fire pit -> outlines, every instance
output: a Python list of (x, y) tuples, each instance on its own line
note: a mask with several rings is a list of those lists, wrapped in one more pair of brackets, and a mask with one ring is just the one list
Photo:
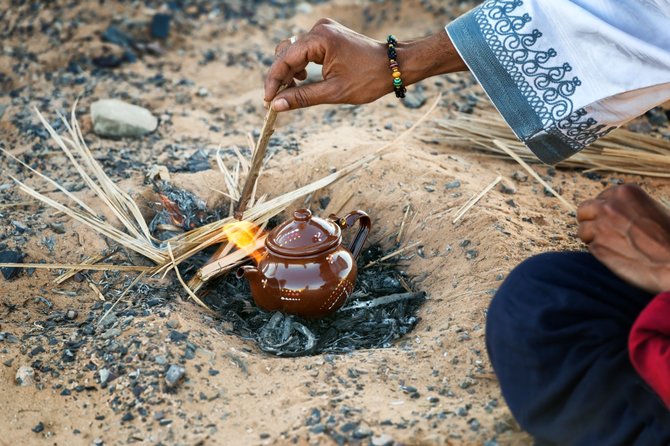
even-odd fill
[(340, 310), (325, 318), (317, 320), (309, 320), (277, 312), (265, 312), (254, 304), (248, 283), (230, 274), (217, 283), (203, 300), (220, 314), (222, 331), (254, 342), (264, 352), (279, 356), (301, 356), (325, 353), (345, 353), (360, 349), (381, 348), (391, 347), (393, 341), (410, 332), (418, 322), (417, 311), (426, 298), (426, 293), (416, 290), (405, 273), (387, 264), (380, 263), (366, 268), (364, 266), (385, 255), (379, 245), (375, 245), (361, 252), (359, 264), (359, 274), (354, 291)]
[[(409, 333), (418, 323), (417, 311), (426, 298), (426, 293), (416, 290), (410, 278), (392, 264), (378, 261), (388, 257), (379, 244), (361, 249), (360, 232), (354, 236), (357, 254), (358, 274), (353, 290), (339, 310), (321, 319), (308, 319), (276, 311), (265, 311), (255, 303), (248, 281), (235, 275), (233, 269), (217, 281), (212, 279), (202, 301), (220, 316), (220, 330), (227, 334), (233, 334), (255, 343), (261, 351), (273, 355), (287, 357), (314, 355), (324, 353), (347, 353), (359, 349), (386, 348), (391, 346), (393, 341)], [(156, 215), (150, 226), (159, 239), (161, 231), (172, 230), (178, 225), (181, 230), (189, 230), (184, 225), (182, 215), (199, 217), (187, 219), (197, 226), (212, 218), (202, 206), (200, 200), (184, 191), (161, 184), (158, 188), (163, 198), (158, 204), (161, 209)], [(252, 228), (248, 222), (234, 222), (223, 228), (227, 237), (257, 266), (264, 256), (252, 246), (259, 228)], [(185, 262), (184, 272), (197, 278), (198, 268), (202, 261), (202, 255)], [(273, 218), (266, 229), (270, 229), (280, 222)], [(212, 257), (216, 259), (221, 248)]]

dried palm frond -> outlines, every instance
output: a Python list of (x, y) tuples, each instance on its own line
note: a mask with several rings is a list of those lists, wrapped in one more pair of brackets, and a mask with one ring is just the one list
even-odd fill
[[(659, 177), (670, 177), (670, 141), (622, 129), (617, 129), (565, 160), (557, 164), (558, 167), (578, 168), (593, 171), (614, 172)], [(499, 147), (493, 144), (494, 139), (501, 141), (523, 160), (534, 163), (540, 162), (516, 137), (498, 113), (494, 112), (484, 112), (478, 115), (458, 114), (449, 118), (435, 120), (438, 138), (433, 138), (433, 133), (425, 135), (426, 139), (444, 141), (450, 144), (468, 147), (490, 153), (497, 157), (506, 158), (507, 154)]]
[[(12, 178), (23, 192), (62, 212), (70, 217), (153, 262), (155, 267), (118, 266), (107, 264), (92, 265), (88, 263), (73, 265), (60, 264), (56, 265), (40, 264), (43, 268), (109, 269), (141, 271), (141, 276), (148, 275), (166, 274), (170, 269), (174, 269), (180, 281), (185, 286), (177, 268), (180, 263), (213, 244), (228, 242), (222, 228), (234, 221), (232, 216), (178, 235), (166, 241), (162, 242), (152, 237), (137, 204), (107, 176), (86, 145), (75, 115), (76, 102), (69, 122), (59, 114), (70, 137), (59, 135), (35, 108), (38, 117), (58, 146), (65, 154), (85, 183), (105, 205), (122, 225), (122, 229), (99, 216), (98, 212), (54, 180), (32, 168), (1, 148), (2, 153), (16, 161), (37, 175), (37, 179), (48, 183), (64, 194), (66, 199), (53, 198), (12, 176)], [(371, 154), (329, 175), (297, 189), (266, 201), (263, 197), (244, 212), (243, 218), (261, 228), (271, 219), (283, 211), (296, 200), (334, 183), (374, 159), (411, 133), (435, 108), (439, 101), (439, 96), (431, 108), (412, 126), (392, 141), (384, 145)], [(225, 245), (221, 249), (222, 257), (198, 273), (199, 280), (203, 282), (245, 260), (246, 254)], [(232, 174), (217, 157), (217, 162), (224, 176), (231, 200), (239, 194), (240, 173), (248, 175), (251, 170), (248, 161), (236, 150), (239, 162)], [(255, 244), (262, 243), (260, 230)], [(187, 289), (189, 295), (194, 296), (193, 290)]]

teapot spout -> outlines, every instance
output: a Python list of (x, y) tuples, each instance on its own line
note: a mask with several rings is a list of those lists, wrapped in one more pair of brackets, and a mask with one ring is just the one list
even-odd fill
[(236, 278), (240, 279), (244, 277), (251, 282), (258, 281), (260, 276), (260, 271), (254, 266), (250, 265), (246, 265), (239, 268), (236, 273)]

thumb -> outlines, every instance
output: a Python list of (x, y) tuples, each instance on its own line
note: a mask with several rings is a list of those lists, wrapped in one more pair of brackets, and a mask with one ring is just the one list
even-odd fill
[(272, 101), (272, 107), (275, 111), (280, 112), (328, 103), (336, 103), (334, 92), (331, 82), (325, 81), (298, 86), (288, 88), (280, 92)]

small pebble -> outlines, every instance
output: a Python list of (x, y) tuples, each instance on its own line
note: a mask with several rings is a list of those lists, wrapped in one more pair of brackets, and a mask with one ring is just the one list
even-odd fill
[(171, 17), (169, 14), (158, 13), (153, 16), (151, 24), (151, 33), (152, 37), (156, 38), (163, 39), (167, 38), (169, 34)]
[(478, 257), (478, 251), (473, 249), (465, 252), (465, 256), (467, 260), (472, 260)]
[(370, 437), (373, 433), (369, 428), (365, 427), (359, 427), (353, 431), (353, 438), (356, 439), (362, 439)]
[(169, 320), (166, 324), (168, 327), (172, 329), (176, 329), (180, 327), (180, 323), (179, 320), (173, 319), (171, 320)]
[(40, 433), (44, 431), (45, 427), (43, 423), (41, 422), (40, 422), (32, 428), (32, 431), (36, 433)]
[(380, 434), (382, 435), (372, 437), (371, 442), (372, 446), (392, 446), (396, 443), (395, 442), (394, 438), (387, 434)]
[(458, 188), (461, 186), (461, 182), (459, 180), (455, 180), (448, 183), (446, 183), (445, 188), (449, 190)]
[(177, 384), (185, 374), (185, 368), (178, 365), (173, 364), (169, 368), (165, 376), (165, 381), (168, 387), (173, 387), (177, 385)]
[(111, 374), (109, 370), (105, 368), (103, 368), (99, 370), (100, 384), (103, 386), (105, 386), (109, 380)]
[[(0, 263), (23, 263), (23, 254), (18, 251), (5, 250), (7, 251), (0, 251)], [(1, 267), (0, 270), (5, 280), (9, 280), (15, 277), (18, 273), (19, 269), (15, 267)]]
[(516, 171), (512, 174), (512, 178), (517, 181), (520, 182), (525, 182), (528, 180), (528, 176), (525, 172), (521, 171)]
[(28, 366), (22, 366), (18, 368), (15, 376), (15, 380), (18, 385), (24, 387), (29, 386), (34, 384), (34, 379), (35, 373), (33, 368)]
[(499, 191), (505, 194), (515, 194), (517, 191), (515, 187), (511, 184), (504, 180), (500, 182)]

